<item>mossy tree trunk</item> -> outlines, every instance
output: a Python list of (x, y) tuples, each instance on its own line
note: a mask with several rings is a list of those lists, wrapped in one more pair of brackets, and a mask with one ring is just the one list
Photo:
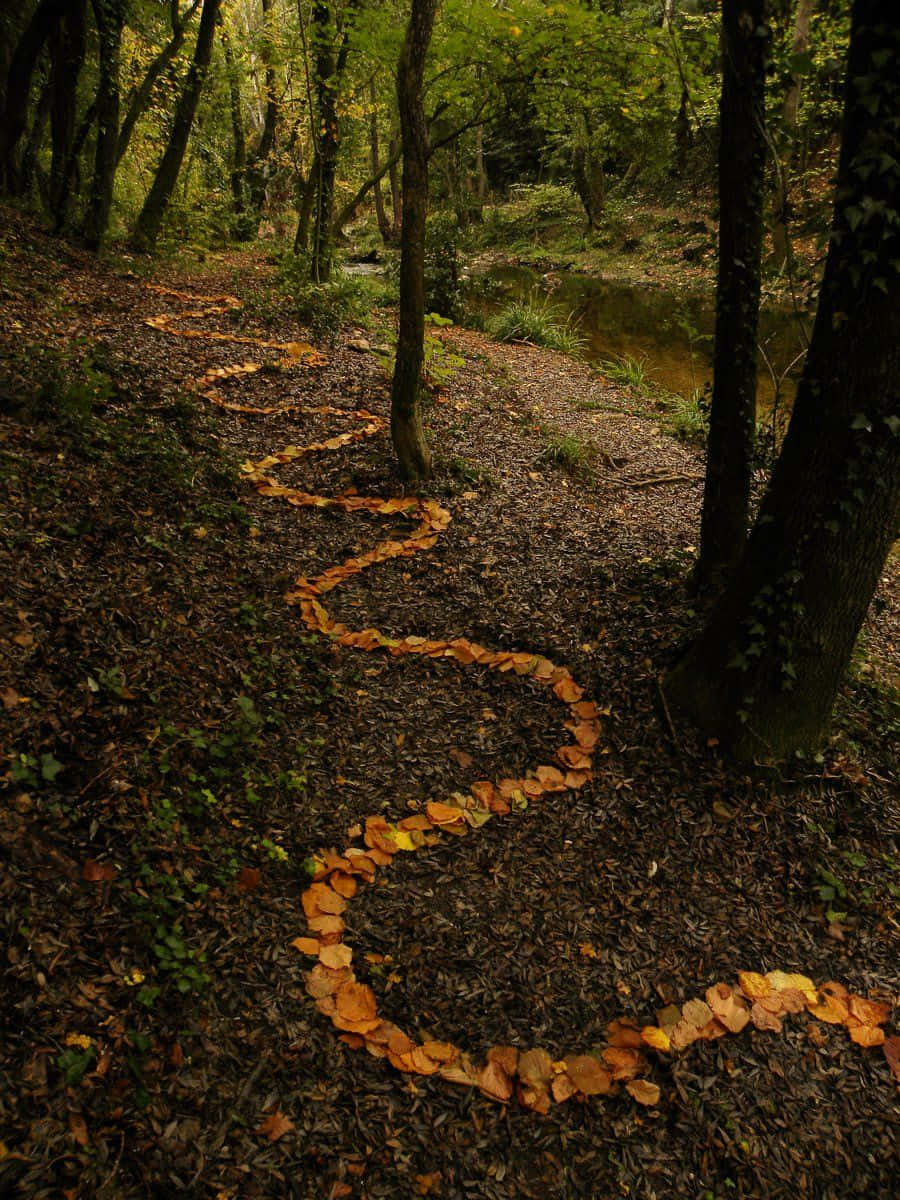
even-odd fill
[(66, 224), (70, 194), (70, 182), (69, 164), (75, 140), (79, 76), (84, 62), (86, 46), (86, 0), (73, 0), (50, 40), (51, 56), (51, 72), (50, 76), (51, 96), (50, 118), (51, 134), (51, 164), (49, 182), (49, 203), (56, 230), (61, 230)]
[(811, 343), (785, 443), (745, 552), (701, 633), (666, 679), (666, 692), (706, 730), (724, 739), (742, 759), (777, 758), (821, 743), (841, 680), (900, 523), (900, 72), (900, 29), (893, 0), (854, 0), (841, 149), (832, 236)]
[(5, 81), (3, 110), (0, 114), (0, 191), (16, 193), (19, 182), (16, 157), (18, 144), (26, 129), (29, 96), (37, 61), (50, 35), (69, 7), (70, 0), (40, 0), (12, 52)]
[(132, 238), (133, 247), (138, 251), (151, 253), (154, 249), (184, 158), (199, 101), (210, 65), (220, 0), (204, 0), (195, 50), (185, 83), (177, 105), (168, 142), (153, 182), (136, 223)]
[(124, 15), (123, 0), (92, 0), (99, 43), (99, 71), (97, 97), (97, 131), (94, 159), (94, 167), (84, 227), (85, 242), (91, 249), (98, 250), (107, 232), (112, 205), (117, 158), (120, 101), (119, 86), (119, 65)]
[(431, 469), (431, 458), (422, 423), (420, 399), (422, 370), (424, 358), (424, 269), (425, 235), (428, 194), (428, 136), (423, 99), (424, 67), (435, 18), (436, 0), (413, 0), (411, 14), (398, 66), (397, 93), (403, 152), (401, 252), (398, 342), (392, 384), (391, 409), (391, 434), (401, 473), (405, 479), (413, 480), (429, 476)]
[(770, 37), (767, 22), (768, 0), (722, 0), (722, 87), (720, 105), (719, 198), (720, 207), (713, 386), (697, 580), (703, 586), (720, 581), (734, 565), (745, 543), (748, 524), (751, 465), (755, 432), (757, 372), (757, 346), (766, 151), (765, 102), (765, 73)]

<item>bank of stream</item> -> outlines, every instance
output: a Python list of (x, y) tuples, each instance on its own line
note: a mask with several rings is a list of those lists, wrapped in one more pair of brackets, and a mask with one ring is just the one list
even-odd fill
[[(628, 358), (642, 363), (645, 375), (653, 386), (689, 398), (711, 382), (713, 337), (715, 320), (714, 291), (677, 294), (665, 288), (562, 270), (541, 274), (525, 266), (493, 265), (483, 270), (474, 270), (465, 280), (466, 307), (486, 322), (510, 302), (531, 298), (552, 308), (555, 320), (571, 322), (584, 340), (584, 358), (601, 369), (607, 361)], [(780, 304), (764, 303), (761, 311), (759, 340), (760, 350), (758, 402), (761, 412), (770, 409), (775, 399), (788, 407), (792, 401), (812, 323), (812, 313)]]

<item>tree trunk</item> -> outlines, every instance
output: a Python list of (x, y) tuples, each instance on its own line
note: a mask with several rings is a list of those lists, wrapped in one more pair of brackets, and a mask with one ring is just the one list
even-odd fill
[(272, 0), (262, 0), (263, 21), (265, 30), (261, 45), (261, 55), (264, 65), (266, 103), (263, 126), (258, 143), (248, 161), (247, 168), (247, 185), (249, 205), (256, 226), (265, 203), (268, 165), (275, 143), (279, 113), (276, 73), (273, 59), (270, 20)]
[(15, 158), (16, 149), (26, 127), (27, 109), (32, 79), (38, 58), (49, 36), (69, 6), (70, 0), (40, 0), (12, 55), (5, 85), (5, 105), (0, 122), (0, 191), (15, 192), (18, 184)]
[(369, 191), (376, 187), (380, 182), (400, 160), (400, 154), (399, 149), (395, 155), (379, 166), (375, 170), (360, 186), (355, 194), (340, 211), (334, 220), (332, 233), (335, 240), (341, 235), (344, 226), (354, 217), (359, 206)]
[(718, 734), (743, 758), (776, 758), (821, 744), (833, 703), (892, 543), (900, 531), (900, 219), (900, 77), (900, 30), (893, 0), (854, 0), (833, 231), (811, 343), (785, 443), (741, 562), (698, 638), (668, 676), (665, 689), (706, 731)]
[(229, 36), (223, 27), (222, 36), (228, 79), (232, 136), (232, 159), (230, 177), (232, 197), (232, 207), (235, 218), (234, 233), (238, 240), (245, 241), (252, 237), (252, 222), (247, 219), (246, 175), (247, 156), (240, 90), (240, 83)]
[(412, 10), (398, 66), (397, 95), (401, 127), (403, 158), (402, 195), (402, 218), (398, 341), (392, 384), (391, 407), (391, 435), (403, 479), (413, 480), (428, 476), (431, 470), (431, 458), (422, 423), (420, 407), (421, 375), (424, 358), (424, 258), (428, 189), (428, 138), (423, 101), (424, 66), (433, 28), (437, 0), (412, 0)]
[(199, 6), (199, 0), (195, 0), (182, 17), (177, 17), (173, 9), (172, 37), (150, 64), (142, 81), (130, 96), (125, 116), (119, 132), (116, 155), (117, 164), (122, 160), (128, 148), (135, 126), (150, 104), (154, 87), (157, 81), (172, 61), (176, 58), (184, 43), (190, 21)]
[(18, 180), (19, 190), (24, 197), (29, 195), (35, 174), (38, 156), (44, 137), (53, 97), (53, 90), (49, 82), (41, 89), (29, 135), (23, 150)]
[(476, 194), (479, 207), (483, 206), (487, 197), (488, 183), (484, 160), (484, 126), (480, 123), (475, 130), (475, 158)]
[(390, 227), (387, 217), (381, 187), (381, 182), (384, 172), (379, 173), (379, 145), (377, 99), (375, 77), (370, 80), (370, 130), (370, 162), (371, 174), (374, 181), (372, 185), (377, 224), (383, 242), (387, 243), (390, 238)]
[(309, 247), (309, 230), (317, 187), (318, 173), (318, 157), (314, 155), (309, 174), (306, 180), (302, 185), (297, 228), (295, 236), (293, 250), (295, 254), (307, 251)]
[(99, 72), (97, 98), (97, 131), (93, 177), (85, 221), (84, 236), (88, 247), (95, 250), (99, 248), (107, 232), (112, 203), (116, 166), (120, 100), (119, 91), (119, 63), (124, 14), (124, 7), (121, 0), (92, 0), (99, 40)]
[(50, 208), (56, 231), (61, 230), (66, 223), (69, 197), (69, 163), (75, 141), (78, 79), (84, 62), (86, 43), (86, 0), (74, 0), (57, 26), (51, 39), (51, 55), (52, 63), (50, 81), (52, 95), (50, 115), (52, 152), (49, 185)]
[(713, 389), (701, 528), (701, 546), (696, 581), (702, 586), (718, 582), (737, 561), (746, 539), (756, 411), (757, 345), (766, 150), (765, 107), (765, 73), (768, 51), (767, 0), (723, 0), (722, 38), (723, 50), (723, 77), (720, 110), (719, 193), (720, 214)]
[(170, 136), (151, 188), (146, 198), (132, 235), (132, 245), (137, 251), (152, 253), (182, 165), (194, 119), (211, 60), (215, 29), (220, 0), (203, 0), (203, 4), (195, 52), (175, 114)]
[[(782, 106), (782, 148), (776, 180), (775, 219), (772, 232), (774, 258), (780, 264), (784, 263), (789, 253), (788, 226), (790, 217), (789, 182), (792, 149), (796, 138), (802, 77), (799, 73), (792, 73)], [(798, 0), (791, 49), (791, 56), (802, 55), (809, 49), (810, 27), (816, 0)]]
[(400, 173), (398, 167), (402, 154), (400, 138), (392, 137), (389, 150), (390, 159), (389, 176), (392, 210), (392, 220), (390, 242), (395, 245), (399, 242), (400, 232), (402, 221), (402, 201), (400, 179)]
[(332, 12), (330, 3), (317, 2), (313, 10), (314, 81), (318, 124), (316, 189), (313, 216), (311, 271), (312, 280), (317, 283), (330, 280), (333, 249), (332, 230), (333, 198), (338, 149), (337, 98), (337, 74), (333, 45)]

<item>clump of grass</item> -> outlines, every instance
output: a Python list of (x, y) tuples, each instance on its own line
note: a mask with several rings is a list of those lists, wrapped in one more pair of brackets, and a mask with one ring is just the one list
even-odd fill
[(689, 397), (673, 396), (670, 407), (662, 423), (666, 431), (681, 440), (692, 444), (705, 445), (709, 430), (709, 410), (710, 398), (708, 389), (695, 389)]
[(489, 322), (489, 331), (497, 340), (505, 342), (522, 341), (552, 349), (572, 357), (579, 357), (586, 342), (570, 319), (560, 320), (558, 309), (545, 300), (530, 298), (510, 303)]
[(635, 358), (627, 354), (623, 354), (613, 359), (602, 361), (599, 365), (599, 370), (615, 383), (643, 391), (647, 389), (650, 383), (651, 371), (648, 367), (646, 357)]
[(592, 474), (592, 468), (597, 456), (597, 449), (592, 443), (586, 442), (574, 435), (565, 433), (553, 427), (542, 427), (541, 432), (546, 443), (540, 455), (540, 461), (554, 466), (579, 479), (589, 478)]

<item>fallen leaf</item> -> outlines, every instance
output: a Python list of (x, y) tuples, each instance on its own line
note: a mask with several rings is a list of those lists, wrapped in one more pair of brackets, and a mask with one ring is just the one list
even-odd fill
[(658, 1085), (649, 1081), (641, 1079), (635, 1079), (626, 1083), (626, 1089), (636, 1102), (645, 1106), (656, 1106), (660, 1099), (660, 1089)]
[(256, 1130), (257, 1133), (266, 1136), (270, 1142), (277, 1141), (286, 1133), (295, 1128), (293, 1122), (278, 1110), (268, 1116)]
[(368, 986), (349, 979), (336, 991), (336, 1001), (338, 1010), (342, 1016), (351, 1021), (363, 1021), (374, 1019), (376, 1015), (376, 1002), (374, 994)]
[(611, 1091), (612, 1078), (610, 1074), (602, 1065), (598, 1059), (590, 1055), (567, 1056), (566, 1063), (566, 1073), (577, 1089), (586, 1095), (594, 1095), (607, 1094)]
[(477, 1077), (477, 1084), (482, 1093), (491, 1098), (505, 1103), (511, 1098), (513, 1089), (512, 1080), (499, 1062), (489, 1061)]
[(116, 869), (114, 865), (110, 863), (103, 863), (93, 860), (88, 860), (84, 863), (82, 874), (84, 879), (89, 882), (105, 882), (110, 881), (115, 878), (116, 873)]
[(86, 1147), (89, 1143), (90, 1139), (85, 1120), (81, 1114), (73, 1112), (69, 1112), (69, 1127), (73, 1138), (81, 1147)]
[(243, 894), (247, 894), (255, 889), (259, 886), (261, 879), (261, 871), (257, 868), (243, 867), (236, 878), (236, 886), (238, 891)]
[(338, 942), (320, 947), (318, 956), (321, 963), (330, 969), (337, 970), (350, 966), (353, 957), (351, 948), (343, 943)]
[(290, 944), (301, 953), (312, 956), (318, 957), (320, 948), (320, 944), (317, 939), (308, 937), (297, 937)]
[(890, 1069), (897, 1080), (900, 1082), (900, 1036), (895, 1036), (888, 1037), (883, 1044), (883, 1050)]

